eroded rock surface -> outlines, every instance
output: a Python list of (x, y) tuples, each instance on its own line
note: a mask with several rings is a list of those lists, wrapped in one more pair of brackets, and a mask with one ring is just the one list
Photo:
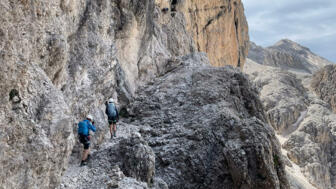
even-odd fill
[(296, 131), (290, 135), (287, 141), (282, 146), (288, 151), (287, 156), (296, 164), (300, 166), (302, 172), (309, 180), (312, 184), (318, 188), (325, 188), (327, 189), (335, 187), (335, 171), (336, 155), (335, 151), (336, 137), (336, 115), (332, 113), (328, 107), (328, 105), (320, 101), (316, 101), (311, 103), (304, 118), (303, 118)]
[(120, 166), (127, 176), (132, 177), (149, 184), (153, 183), (154, 179), (155, 171), (155, 156), (153, 151), (144, 140), (139, 133), (134, 133), (130, 138), (126, 139), (120, 141), (114, 153), (119, 155), (115, 156), (115, 159), (110, 159), (111, 163), (121, 162)]
[[(336, 156), (335, 152), (336, 136), (335, 130), (336, 120), (336, 116), (330, 109), (329, 105), (314, 95), (310, 87), (312, 75), (306, 72), (307, 69), (298, 70), (285, 68), (281, 66), (282, 62), (280, 62), (277, 68), (275, 64), (270, 66), (259, 64), (249, 59), (244, 67), (244, 71), (249, 74), (250, 78), (254, 81), (260, 92), (260, 97), (267, 113), (266, 115), (278, 134), (283, 148), (283, 154), (290, 160), (286, 164), (286, 170), (291, 184), (291, 188), (322, 188), (324, 189), (335, 188), (335, 160)], [(292, 53), (296, 56), (294, 50)]]
[(130, 108), (130, 122), (135, 125), (141, 125), (140, 132), (154, 150), (156, 157), (156, 175), (164, 180), (170, 188), (287, 188), (287, 181), (285, 177), (284, 168), (278, 143), (271, 127), (265, 123), (266, 119), (255, 89), (251, 87), (247, 78), (241, 73), (231, 67), (215, 68), (210, 66), (205, 56), (201, 54), (194, 54), (171, 63), (178, 66), (167, 74), (155, 80), (145, 87), (140, 89)]
[(332, 109), (336, 112), (336, 66), (334, 65), (328, 65), (314, 74), (314, 75), (311, 82), (311, 86), (313, 90), (317, 95), (317, 96), (331, 105)]
[(0, 183), (0, 188), (38, 188), (41, 186), (48, 188), (55, 188), (59, 183), (62, 172), (67, 166), (68, 159), (63, 157), (69, 157), (74, 143), (74, 136), (72, 132), (72, 124), (73, 120), (69, 107), (66, 103), (60, 91), (56, 89), (47, 76), (41, 68), (35, 65), (26, 65), (18, 63), (12, 66), (0, 59), (3, 73), (0, 76), (0, 93), (3, 98), (1, 98), (0, 113)]
[(303, 111), (306, 110), (308, 103), (306, 90), (302, 84), (300, 79), (293, 73), (274, 67), (261, 65), (252, 61), (248, 59), (246, 64), (244, 68), (244, 72), (249, 74), (250, 78), (255, 84), (259, 88), (260, 94), (260, 98), (263, 103), (265, 110), (267, 116), (271, 124), (278, 133), (283, 134), (291, 133), (293, 130), (292, 126), (298, 119)]

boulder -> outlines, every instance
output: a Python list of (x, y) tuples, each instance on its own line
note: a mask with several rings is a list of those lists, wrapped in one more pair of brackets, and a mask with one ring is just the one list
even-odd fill
[(154, 182), (153, 178), (155, 174), (155, 155), (153, 151), (144, 140), (139, 133), (134, 133), (131, 138), (120, 141), (118, 152), (121, 154), (118, 158), (122, 161), (121, 168), (127, 176), (132, 177), (150, 184)]
[(100, 165), (102, 170), (103, 169), (109, 170), (109, 168), (117, 165), (127, 177), (131, 177), (143, 182), (145, 182), (149, 185), (152, 185), (154, 183), (155, 169), (155, 156), (153, 151), (144, 140), (139, 133), (134, 132), (131, 137), (127, 138), (123, 138), (119, 140), (116, 144), (105, 149), (97, 152), (93, 155), (91, 165), (94, 166)]

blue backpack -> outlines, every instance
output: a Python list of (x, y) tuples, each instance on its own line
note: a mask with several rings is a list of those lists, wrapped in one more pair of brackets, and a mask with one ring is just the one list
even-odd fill
[(117, 116), (116, 108), (114, 104), (112, 103), (108, 103), (107, 106), (107, 113), (108, 117), (113, 117), (113, 118)]

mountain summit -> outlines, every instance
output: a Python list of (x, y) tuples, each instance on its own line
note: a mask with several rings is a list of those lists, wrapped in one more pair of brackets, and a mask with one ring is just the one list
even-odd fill
[(327, 65), (331, 64), (333, 63), (317, 55), (310, 51), (310, 49), (288, 39), (284, 39), (279, 41), (272, 46), (265, 48), (259, 46), (252, 42), (250, 44), (250, 49), (249, 53), (248, 58), (260, 64), (266, 65), (283, 68), (283, 69), (301, 72), (308, 73), (310, 74)]
[(289, 53), (305, 56), (309, 54), (313, 54), (316, 56), (318, 56), (313, 53), (312, 53), (310, 49), (299, 44), (291, 40), (287, 39), (283, 39), (279, 41), (272, 46), (268, 47), (268, 49), (270, 49), (282, 51)]

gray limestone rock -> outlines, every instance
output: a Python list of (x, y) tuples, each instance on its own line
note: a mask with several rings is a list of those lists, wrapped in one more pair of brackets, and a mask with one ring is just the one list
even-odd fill
[(71, 115), (69, 107), (66, 103), (61, 92), (53, 85), (41, 68), (35, 65), (17, 65), (14, 67), (6, 62), (1, 62), (2, 68), (6, 71), (0, 75), (1, 96), (2, 96), (0, 108), (0, 163), (1, 167), (0, 172), (0, 188), (38, 188), (41, 186), (48, 188), (55, 188), (59, 183), (62, 172), (67, 166), (68, 161), (67, 157), (71, 154), (72, 147), (74, 143), (74, 136), (72, 132), (72, 127), (73, 119)]
[[(335, 136), (336, 115), (331, 112), (329, 104), (316, 97), (311, 89), (310, 84), (316, 92), (322, 88), (328, 94), (332, 93), (332, 87), (325, 87), (333, 85), (324, 74), (330, 71), (322, 71), (316, 74), (313, 78), (311, 74), (302, 74), (305, 70), (289, 71), (285, 71), (282, 66), (276, 67), (259, 64), (249, 59), (245, 65), (244, 70), (255, 83), (258, 87), (260, 92), (260, 97), (266, 110), (268, 119), (275, 129), (283, 148), (282, 153), (289, 158), (286, 164), (286, 170), (292, 188), (322, 188), (324, 189), (335, 188)], [(332, 70), (330, 66), (327, 66), (328, 70)], [(330, 84), (323, 84), (325, 82)]]
[(110, 167), (118, 166), (127, 177), (131, 177), (143, 182), (145, 182), (149, 185), (152, 185), (154, 181), (155, 171), (155, 156), (153, 151), (144, 140), (139, 133), (134, 132), (130, 137), (117, 139), (112, 140), (116, 140), (116, 144), (98, 151), (92, 155), (92, 160), (90, 165), (94, 167), (101, 167), (101, 169), (106, 169), (107, 172)]
[(1, 91), (2, 99), (0, 107), (0, 118), (1, 122), (0, 133), (0, 167), (0, 188), (55, 188), (59, 183), (61, 175), (66, 168), (68, 159), (75, 143), (73, 153), (79, 157), (79, 144), (76, 135), (76, 124), (88, 114), (93, 114), (98, 129), (93, 138), (92, 147), (96, 147), (105, 140), (104, 136), (107, 131), (107, 121), (103, 111), (104, 101), (111, 97), (115, 98), (121, 107), (128, 103), (138, 86), (143, 84), (160, 74), (162, 69), (172, 57), (186, 54), (194, 51), (192, 39), (186, 31), (184, 25), (184, 19), (182, 15), (164, 19), (165, 16), (152, 0), (141, 0), (137, 1), (127, 0), (100, 0), (16, 1), (5, 0), (0, 2), (0, 16), (1, 24), (0, 35)]
[[(70, 167), (64, 176), (61, 188), (75, 188), (80, 185), (90, 188), (105, 188), (109, 187), (124, 188), (130, 187), (139, 188), (153, 187), (157, 189), (178, 188), (288, 188), (288, 183), (284, 171), (284, 162), (272, 128), (267, 124), (261, 103), (257, 95), (256, 90), (241, 72), (231, 67), (219, 68), (211, 67), (204, 53), (196, 53), (172, 60), (162, 70), (162, 76), (154, 80), (147, 85), (139, 89), (137, 96), (130, 104), (127, 110), (129, 115), (127, 123), (123, 122), (119, 124), (120, 136), (102, 145), (98, 150), (93, 152), (91, 160), (87, 168)], [(115, 177), (108, 179), (116, 167), (120, 167), (120, 171), (128, 177), (123, 178)], [(129, 177), (137, 178), (137, 182)], [(142, 133), (143, 137), (138, 132)]]
[[(153, 0), (84, 0), (22, 1), (0, 0), (0, 61), (2, 74), (0, 76), (0, 92), (2, 96), (0, 107), (0, 188), (56, 188), (60, 182), (61, 176), (65, 170), (71, 153), (78, 157), (80, 148), (76, 134), (76, 124), (88, 114), (93, 114), (98, 131), (92, 136), (92, 147), (97, 149), (104, 140), (107, 129), (107, 121), (103, 111), (105, 100), (114, 96), (121, 109), (130, 102), (138, 88), (158, 76), (176, 72), (181, 63), (189, 62), (185, 72), (191, 70), (189, 77), (196, 77), (196, 81), (200, 82), (204, 79), (200, 69), (195, 75), (195, 68), (203, 69), (202, 64), (192, 65), (206, 58), (196, 55), (190, 59), (183, 59), (175, 61), (176, 57), (185, 55), (195, 51), (194, 43), (186, 28), (185, 16), (179, 12), (172, 14), (163, 13)], [(209, 111), (222, 110), (213, 119), (207, 118), (203, 122), (215, 127), (239, 125), (238, 130), (246, 128), (247, 138), (252, 146), (239, 144), (241, 140), (245, 140), (245, 135), (235, 143), (236, 132), (226, 135), (227, 139), (211, 140), (215, 135), (202, 129), (199, 121), (194, 134), (187, 129), (177, 133), (191, 141), (206, 138), (205, 144), (194, 152), (206, 152), (208, 146), (214, 146), (214, 153), (224, 153), (226, 158), (220, 157), (214, 164), (222, 165), (230, 171), (224, 170), (224, 175), (229, 175), (227, 183), (237, 186), (263, 186), (282, 186), (281, 167), (272, 167), (272, 159), (277, 152), (276, 143), (272, 143), (272, 131), (264, 122), (264, 117), (259, 103), (248, 98), (255, 99), (255, 95), (249, 92), (249, 84), (238, 71), (229, 71), (231, 77), (225, 76), (226, 72), (207, 66), (205, 76), (209, 77), (215, 72), (217, 78), (201, 85), (221, 84), (234, 78), (226, 88), (216, 85), (220, 90), (227, 89), (238, 96), (227, 99), (230, 103), (215, 100), (232, 94), (222, 91), (212, 93), (211, 86), (204, 90), (192, 90), (196, 95), (193, 104), (197, 104), (198, 99), (202, 100), (202, 107)], [(164, 181), (153, 179), (154, 172), (153, 157), (150, 148), (144, 144), (132, 146), (126, 142), (123, 149), (129, 160), (121, 163), (121, 169), (125, 173), (147, 182), (153, 181), (155, 186), (166, 187)], [(247, 26), (240, 1), (238, 10), (225, 17), (226, 25), (231, 26), (234, 37), (228, 32), (229, 38), (221, 40), (225, 45), (237, 47), (228, 50), (238, 61), (222, 60), (242, 66), (247, 52)], [(97, 188), (114, 187), (118, 186), (106, 173), (121, 173), (109, 165), (105, 170), (94, 166), (88, 169), (79, 170), (80, 176), (70, 180), (70, 187)], [(118, 183), (119, 188), (133, 187), (146, 189), (146, 185), (131, 178), (126, 178)], [(196, 172), (196, 179), (201, 178), (209, 166), (193, 165), (191, 170)], [(177, 94), (178, 103), (188, 105), (190, 98), (183, 102), (185, 91), (180, 98)], [(133, 164), (135, 159), (142, 163), (137, 167), (130, 166), (126, 169), (123, 165)], [(220, 150), (215, 149), (223, 146), (223, 142), (230, 139), (228, 146)], [(97, 181), (93, 182), (86, 177), (92, 174)], [(221, 177), (216, 177), (210, 186), (214, 186)], [(84, 186), (71, 184), (84, 181)], [(190, 80), (181, 79), (189, 87)], [(171, 103), (175, 96), (171, 96), (166, 103)], [(256, 161), (267, 168), (258, 168)], [(162, 77), (176, 77), (176, 74), (170, 74)], [(236, 107), (234, 112), (222, 112)], [(213, 181), (210, 177), (204, 177), (207, 182)], [(217, 29), (214, 26), (213, 31), (219, 31), (228, 27)], [(218, 168), (211, 171), (210, 176), (215, 174)], [(160, 174), (167, 178), (160, 167)], [(128, 150), (137, 150), (135, 155)], [(248, 138), (260, 134), (259, 138)], [(225, 1), (231, 5), (237, 2)], [(199, 163), (196, 157), (196, 162), (188, 162), (194, 164)], [(170, 151), (176, 153), (177, 147)], [(199, 162), (207, 163), (203, 158)], [(168, 83), (172, 88), (175, 83)], [(248, 166), (251, 158), (252, 167)], [(174, 180), (176, 175), (168, 179)], [(239, 87), (242, 80), (244, 85)], [(261, 147), (256, 146), (260, 141)], [(244, 151), (249, 158), (245, 158)], [(196, 120), (187, 123), (193, 124)], [(189, 175), (185, 177), (190, 181)]]
[(261, 103), (257, 95), (257, 91), (253, 88), (246, 76), (231, 67), (215, 68), (209, 66), (206, 57), (202, 54), (194, 54), (179, 59), (180, 63), (177, 67), (165, 75), (156, 79), (147, 86), (139, 89), (136, 98), (130, 103), (129, 112), (132, 117), (128, 120), (133, 124), (141, 126), (140, 132), (156, 154), (156, 175), (164, 180), (170, 188), (288, 188), (288, 183), (284, 171), (284, 167), (281, 156), (279, 143), (275, 139), (273, 129), (267, 124)]
[(155, 156), (153, 151), (144, 140), (139, 133), (134, 133), (131, 138), (120, 141), (119, 145), (119, 149), (117, 151), (121, 154), (118, 157), (122, 162), (121, 168), (127, 176), (132, 177), (152, 185), (155, 172)]
[(244, 72), (249, 74), (250, 78), (258, 88), (260, 94), (260, 98), (264, 106), (267, 117), (273, 127), (278, 133), (283, 134), (291, 133), (293, 130), (292, 125), (297, 121), (300, 116), (301, 112), (307, 109), (308, 101), (308, 96), (306, 90), (302, 84), (300, 79), (293, 73), (274, 67), (261, 65), (254, 62), (248, 59), (245, 67)]
[(336, 112), (336, 66), (334, 65), (328, 65), (314, 74), (314, 75), (311, 82), (311, 86), (313, 90), (318, 97), (330, 104), (330, 105), (335, 112)]
[(288, 140), (283, 144), (283, 148), (288, 151), (287, 155), (290, 160), (301, 167), (302, 173), (307, 177), (310, 182), (318, 188), (330, 189), (335, 187), (335, 176), (336, 152), (335, 154), (336, 135), (335, 131), (336, 127), (336, 115), (332, 113), (326, 104), (323, 105), (319, 104), (311, 103), (304, 118), (295, 132), (288, 136)]

